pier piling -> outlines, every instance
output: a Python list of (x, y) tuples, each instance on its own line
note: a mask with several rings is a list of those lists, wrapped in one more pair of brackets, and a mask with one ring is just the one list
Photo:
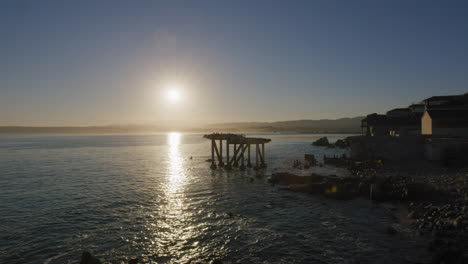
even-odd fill
[[(235, 134), (213, 133), (203, 137), (211, 140), (211, 169), (222, 168), (223, 166), (226, 170), (230, 170), (233, 167), (239, 167), (240, 170), (244, 170), (252, 167), (251, 158), (251, 146), (255, 144), (255, 165), (254, 169), (258, 170), (266, 167), (265, 158), (265, 143), (271, 142), (271, 139), (263, 138), (250, 138), (243, 135)], [(226, 141), (226, 160), (223, 159), (223, 141)], [(233, 157), (230, 156), (230, 146), (233, 145)], [(245, 153), (247, 150), (247, 161), (245, 158)], [(217, 140), (220, 144), (218, 149)], [(248, 164), (245, 164), (246, 160)]]

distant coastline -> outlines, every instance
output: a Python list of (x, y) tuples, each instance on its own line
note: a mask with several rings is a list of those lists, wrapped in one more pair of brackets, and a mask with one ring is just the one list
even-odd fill
[(233, 123), (211, 124), (203, 126), (185, 126), (151, 125), (120, 125), (98, 126), (0, 126), (0, 134), (119, 134), (142, 133), (156, 133), (176, 131), (183, 132), (211, 132), (215, 131), (244, 132), (267, 132), (290, 133), (314, 133), (331, 134), (335, 133), (346, 134), (360, 133), (360, 122), (365, 117), (356, 117), (352, 118), (344, 118), (332, 120), (328, 119), (318, 120), (300, 120), (269, 122), (241, 122)]

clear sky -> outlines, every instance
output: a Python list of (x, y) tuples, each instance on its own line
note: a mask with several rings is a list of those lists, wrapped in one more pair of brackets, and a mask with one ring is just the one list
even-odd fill
[[(237, 0), (233, 1), (105, 1), (40, 1), (2, 0), (0, 4), (0, 125), (95, 125), (141, 123), (171, 120), (190, 122), (264, 121), (351, 117), (401, 107), (433, 95), (468, 93), (468, 1), (332, 1)], [(175, 83), (183, 99), (173, 103), (164, 95), (168, 83)]]

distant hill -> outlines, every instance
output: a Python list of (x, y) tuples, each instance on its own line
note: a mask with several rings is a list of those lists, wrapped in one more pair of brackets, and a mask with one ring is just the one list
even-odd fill
[(344, 118), (332, 120), (333, 119), (311, 120), (295, 120), (289, 121), (267, 122), (246, 122), (230, 123), (212, 124), (207, 127), (214, 131), (229, 131), (236, 132), (234, 131), (255, 132), (286, 132), (309, 133), (360, 133), (361, 120), (365, 117), (354, 117), (352, 118)]
[(175, 131), (186, 132), (246, 132), (283, 132), (306, 133), (360, 133), (360, 123), (363, 117), (355, 117), (353, 118), (344, 118), (333, 120), (326, 119), (320, 120), (302, 120), (269, 122), (245, 122), (227, 123), (211, 124), (203, 126), (188, 125), (184, 126), (166, 125), (122, 125), (100, 126), (72, 127), (38, 127), (16, 126), (6, 126), (0, 127), (0, 134), (98, 134), (131, 133), (149, 133)]

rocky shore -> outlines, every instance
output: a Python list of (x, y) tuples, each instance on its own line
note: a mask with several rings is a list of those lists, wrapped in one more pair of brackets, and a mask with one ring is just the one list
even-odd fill
[[(428, 249), (433, 256), (433, 263), (468, 263), (468, 168), (445, 168), (427, 164), (427, 170), (417, 169), (413, 166), (425, 166), (424, 164), (399, 166), (395, 164), (388, 166), (380, 160), (358, 161), (349, 160), (344, 157), (335, 157), (328, 160), (328, 164), (347, 168), (351, 173), (351, 177), (339, 177), (332, 175), (321, 175), (299, 176), (289, 173), (273, 173), (270, 179), (270, 183), (285, 185), (286, 190), (304, 192), (319, 195), (334, 199), (350, 200), (360, 197), (369, 199), (378, 204), (392, 204), (394, 209), (392, 212), (399, 223), (408, 227), (418, 235), (428, 236), (431, 240)], [(390, 226), (386, 233), (392, 234), (399, 231)], [(327, 159), (323, 159), (326, 164)]]

